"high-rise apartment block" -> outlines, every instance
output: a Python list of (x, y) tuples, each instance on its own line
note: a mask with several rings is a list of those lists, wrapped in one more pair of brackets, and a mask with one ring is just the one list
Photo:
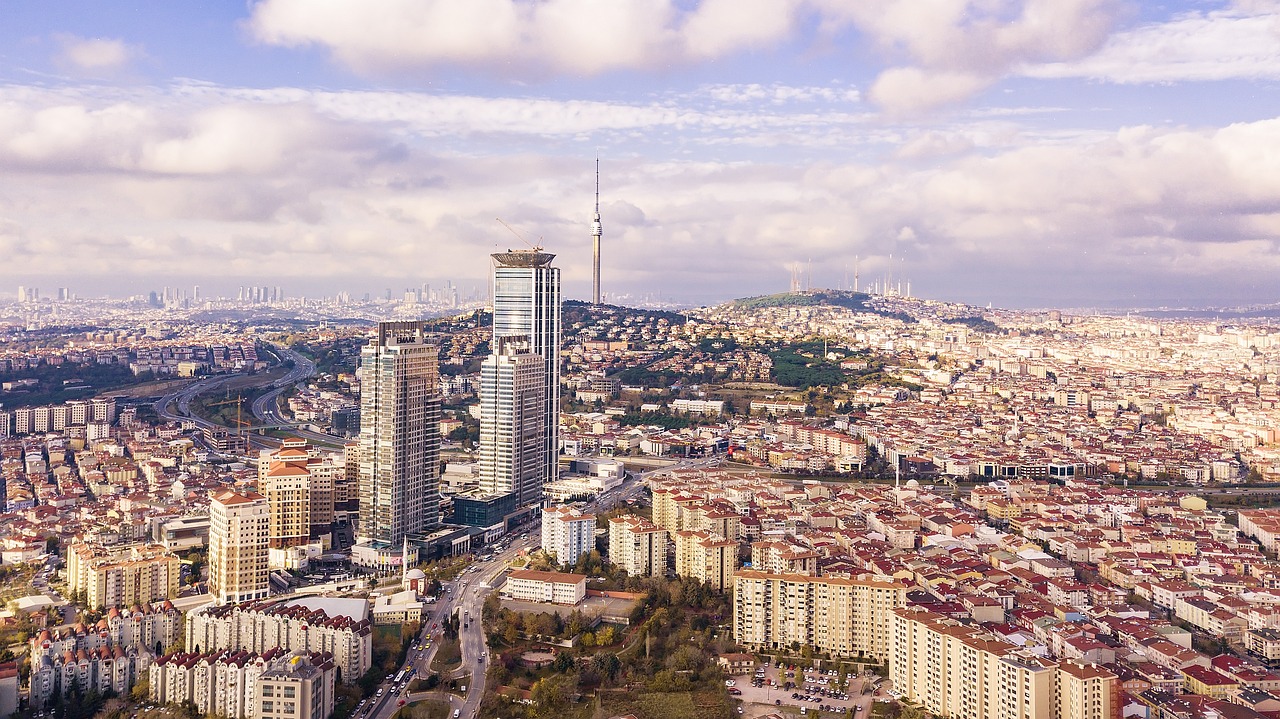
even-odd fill
[(381, 322), (376, 335), (362, 351), (361, 370), (361, 426), (359, 446), (359, 544), (353, 551), (353, 559), (362, 564), (398, 564), (406, 560), (397, 554), (407, 537), (431, 531), (440, 525), (439, 464), (440, 440), (440, 405), (437, 345), (429, 340), (423, 322)]
[(675, 571), (677, 576), (696, 579), (722, 592), (732, 587), (734, 572), (737, 566), (738, 542), (705, 530), (679, 531), (673, 533), (675, 544)]
[(309, 449), (306, 440), (291, 438), (283, 441), (281, 448), (262, 451), (259, 458), (259, 491), (267, 498), (271, 511), (269, 529), (269, 548), (278, 549), (325, 541), (329, 537), (335, 517), (335, 493), (340, 482), (345, 482), (346, 467), (341, 457), (336, 462)]
[(216, 604), (237, 603), (267, 597), (269, 589), (268, 544), (270, 506), (266, 498), (256, 493), (239, 493), (228, 490), (212, 494), (210, 507), (209, 563), (210, 575), (209, 588)]
[(542, 549), (553, 556), (562, 564), (575, 564), (581, 556), (590, 552), (594, 547), (595, 515), (584, 514), (580, 511), (569, 507), (551, 507), (543, 510), (542, 531)]
[(956, 719), (1108, 719), (1119, 715), (1120, 684), (1115, 674), (1094, 664), (1053, 660), (1023, 651), (983, 630), (917, 607), (902, 607), (892, 611), (889, 665), (893, 686), (906, 699), (920, 704), (931, 713)]
[(549, 419), (546, 407), (546, 369), (542, 356), (532, 353), (527, 336), (496, 336), (493, 341), (493, 354), (482, 363), (480, 392), (481, 420), (479, 444), (480, 488), (488, 494), (515, 494), (517, 506), (523, 506), (541, 501), (547, 473), (546, 423)]
[(737, 571), (733, 586), (733, 633), (736, 642), (755, 649), (783, 649), (797, 644), (842, 657), (870, 657), (879, 662), (889, 659), (891, 654), (893, 610), (905, 605), (907, 586), (885, 578), (841, 575), (823, 576), (772, 574), (752, 569)]
[(560, 270), (550, 265), (555, 255), (535, 250), (517, 250), (493, 254), (493, 333), (495, 348), (499, 338), (516, 336), (527, 338), (529, 352), (541, 356), (544, 366), (544, 409), (546, 417), (543, 428), (546, 469), (543, 481), (554, 481), (558, 474), (558, 442), (560, 391), (561, 301)]
[(630, 576), (665, 576), (666, 572), (667, 543), (668, 533), (642, 517), (627, 515), (611, 518), (609, 522), (609, 561), (625, 570)]

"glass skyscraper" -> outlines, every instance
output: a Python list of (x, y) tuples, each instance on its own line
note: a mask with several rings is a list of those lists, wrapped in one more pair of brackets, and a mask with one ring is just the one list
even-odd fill
[(560, 270), (550, 265), (555, 255), (536, 249), (508, 251), (491, 255), (494, 261), (493, 292), (493, 333), (495, 351), (500, 337), (525, 337), (528, 344), (528, 351), (541, 357), (544, 365), (543, 442), (545, 450), (543, 483), (557, 479), (560, 388), (561, 305)]
[(398, 552), (406, 535), (420, 534), (437, 528), (440, 523), (439, 495), (440, 405), (437, 345), (427, 339), (423, 322), (381, 322), (376, 336), (361, 352), (361, 429), (359, 437), (359, 527), (357, 533), (361, 543), (377, 551), (359, 553), (368, 557)]

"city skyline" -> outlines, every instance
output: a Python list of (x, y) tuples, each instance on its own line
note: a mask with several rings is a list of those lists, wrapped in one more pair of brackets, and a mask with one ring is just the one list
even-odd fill
[(1280, 189), (1269, 161), (1280, 147), (1280, 120), (1270, 99), (1280, 68), (1274, 0), (1145, 4), (1115, 0), (951, 0), (924, 14), (903, 0), (848, 5), (828, 0), (758, 0), (747, 13), (728, 2), (622, 2), (585, 12), (571, 1), (492, 0), (481, 4), (394, 1), (373, 15), (354, 2), (315, 7), (294, 0), (181, 8), (146, 2), (136, 14), (69, 0), (9, 7), (0, 66), (0, 251), (10, 258), (0, 282), (126, 294), (142, 286), (268, 284), (310, 296), (411, 286), (430, 273), (483, 282), (488, 253), (524, 246), (494, 220), (495, 216), (560, 255), (567, 298), (591, 299), (594, 159), (600, 156), (600, 213), (609, 230), (600, 279), (605, 296), (658, 294), (691, 306), (785, 290), (793, 266), (812, 266), (812, 286), (840, 287), (856, 263), (873, 275), (901, 261), (919, 296), (1009, 307), (1217, 305), (1276, 301)]

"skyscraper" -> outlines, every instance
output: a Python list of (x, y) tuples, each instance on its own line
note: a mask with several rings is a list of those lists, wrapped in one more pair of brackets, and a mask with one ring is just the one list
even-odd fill
[(593, 244), (593, 304), (597, 305), (601, 304), (601, 285), (600, 280), (602, 227), (599, 206), (599, 158), (596, 157), (596, 178), (595, 209), (592, 228)]
[(226, 490), (212, 495), (210, 506), (209, 564), (209, 589), (216, 604), (236, 603), (268, 597), (268, 561), (269, 504), (266, 498), (256, 493), (242, 493)]
[(553, 481), (557, 478), (558, 437), (560, 385), (561, 303), (559, 269), (550, 266), (555, 255), (536, 249), (510, 251), (491, 255), (494, 261), (493, 300), (493, 335), (496, 347), (498, 338), (516, 336), (528, 338), (529, 351), (543, 358), (545, 383), (545, 419), (543, 428), (546, 468), (545, 481)]
[(359, 473), (359, 545), (353, 549), (353, 559), (364, 564), (385, 564), (403, 561), (398, 554), (406, 536), (430, 531), (440, 525), (439, 495), (440, 405), (437, 345), (428, 340), (423, 322), (381, 322), (375, 338), (362, 350), (361, 373), (361, 419)]
[(481, 405), (480, 450), (480, 487), (488, 494), (515, 493), (517, 505), (522, 506), (540, 501), (547, 469), (545, 424), (548, 420), (545, 365), (542, 356), (531, 352), (527, 336), (494, 337), (493, 352), (481, 365), (480, 401)]

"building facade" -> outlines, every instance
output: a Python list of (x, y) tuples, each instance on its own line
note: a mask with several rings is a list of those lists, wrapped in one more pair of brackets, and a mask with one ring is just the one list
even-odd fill
[(667, 551), (668, 532), (641, 517), (629, 515), (609, 519), (609, 561), (625, 570), (630, 576), (665, 576), (667, 568)]
[(506, 597), (517, 600), (575, 606), (586, 597), (586, 576), (577, 574), (524, 570), (511, 572), (502, 590)]
[(673, 535), (675, 546), (675, 572), (677, 576), (695, 579), (709, 585), (717, 591), (725, 591), (732, 586), (737, 562), (738, 543), (715, 533), (703, 530), (675, 531)]
[(587, 515), (576, 509), (569, 507), (551, 507), (543, 510), (542, 529), (542, 549), (555, 557), (559, 563), (571, 565), (575, 564), (581, 556), (590, 552), (594, 547), (595, 515)]
[(179, 585), (180, 561), (176, 555), (159, 545), (137, 545), (118, 547), (107, 547), (78, 541), (67, 549), (68, 584), (71, 591), (82, 593), (86, 606), (93, 608), (128, 606), (176, 597)]
[(230, 605), (206, 605), (189, 613), (186, 628), (186, 650), (195, 654), (232, 650), (263, 654), (276, 647), (288, 652), (329, 653), (339, 673), (339, 682), (350, 683), (357, 681), (372, 665), (372, 631), (366, 600), (337, 600), (326, 598), (316, 598)]
[[(421, 535), (440, 525), (439, 462), (440, 440), (439, 428), (440, 406), (437, 346), (428, 340), (423, 322), (383, 322), (378, 325), (377, 335), (361, 352), (361, 425), (359, 455), (359, 524), (357, 531), (358, 543), (376, 551), (400, 547), (408, 535)], [(358, 560), (371, 552), (352, 554)]]
[(239, 493), (229, 490), (212, 494), (210, 505), (209, 587), (215, 602), (220, 604), (235, 603), (266, 598), (269, 590), (268, 550), (269, 520), (270, 509), (266, 498), (256, 493)]
[(514, 494), (518, 506), (540, 503), (548, 469), (545, 425), (548, 420), (545, 363), (541, 356), (533, 353), (527, 336), (494, 336), (493, 352), (481, 365), (480, 403), (481, 413), (479, 445), (480, 487), (487, 494)]
[(287, 653), (280, 649), (272, 649), (262, 654), (227, 650), (203, 654), (180, 653), (162, 657), (151, 665), (148, 672), (150, 699), (161, 704), (192, 704), (200, 715), (236, 719), (325, 719), (333, 712), (336, 669), (330, 656), (324, 653)]
[(560, 271), (550, 265), (555, 255), (536, 250), (517, 250), (493, 254), (493, 338), (521, 336), (528, 338), (530, 352), (541, 357), (544, 364), (544, 409), (546, 416), (543, 425), (546, 469), (544, 481), (553, 481), (558, 478), (558, 449), (560, 392), (561, 304)]
[(905, 699), (917, 703), (938, 716), (961, 719), (1113, 719), (1120, 716), (1120, 684), (1116, 675), (1095, 664), (1055, 660), (1024, 652), (977, 627), (964, 625), (950, 618), (916, 607), (902, 607), (892, 611), (892, 639), (889, 658), (890, 680)]
[(796, 574), (772, 574), (756, 570), (739, 570), (735, 576), (733, 586), (733, 624), (735, 642), (757, 649), (782, 649), (797, 644), (842, 657), (870, 657), (884, 662), (890, 655), (892, 612), (905, 604), (907, 586), (879, 577), (854, 577), (846, 575), (818, 577)]

